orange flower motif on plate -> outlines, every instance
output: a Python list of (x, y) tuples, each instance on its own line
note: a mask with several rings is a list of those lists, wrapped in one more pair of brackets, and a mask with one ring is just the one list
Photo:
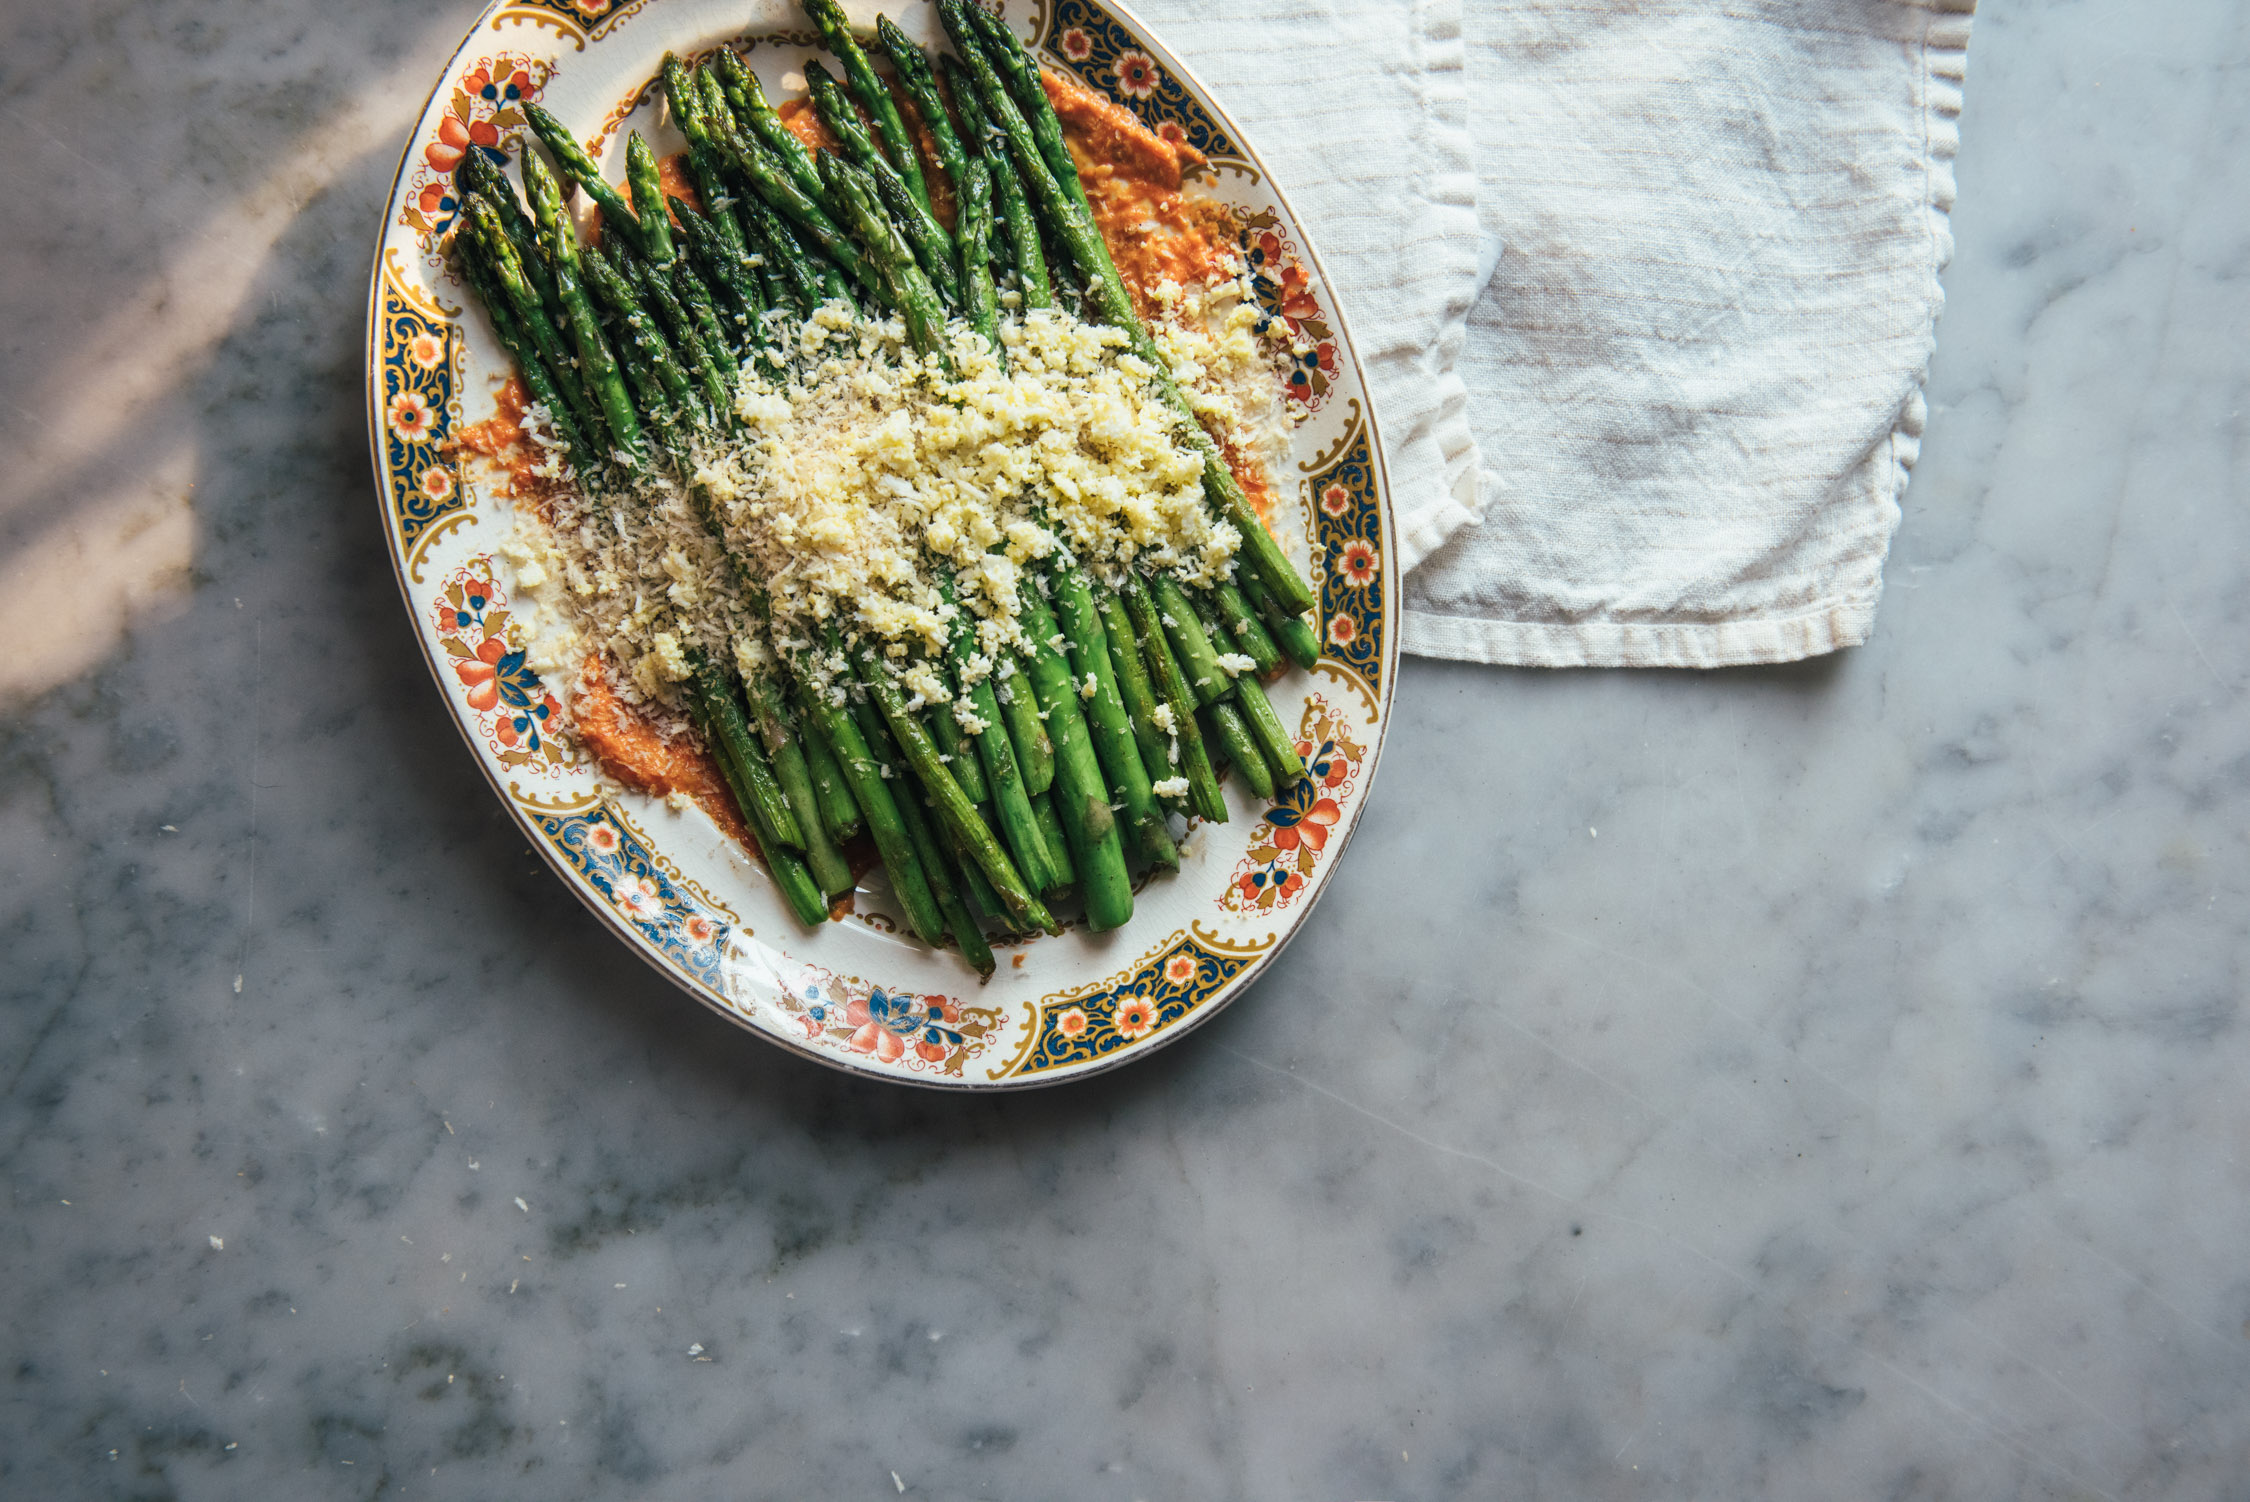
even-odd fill
[[(488, 554), (457, 568), (444, 586), (433, 612), (441, 645), (455, 676), (466, 690), (466, 703), (484, 740), (505, 766), (544, 770), (568, 766), (573, 756), (553, 733), (559, 726), (561, 707), (527, 663), (520, 630), (492, 576)], [(597, 825), (592, 837), (616, 839), (614, 832)]]
[(436, 426), (436, 414), (427, 398), (420, 391), (406, 390), (393, 397), (387, 411), (387, 419), (391, 429), (408, 444), (426, 441)]
[(1120, 54), (1114, 67), (1114, 77), (1119, 91), (1128, 98), (1146, 100), (1156, 93), (1162, 82), (1162, 75), (1153, 60), (1144, 53), (1133, 49)]
[[(551, 62), (517, 54), (503, 53), (476, 60), (451, 89), (449, 104), (432, 139), (423, 144), (403, 222), (423, 237), (425, 245), (433, 250), (449, 230), (461, 207), (453, 173), (470, 153), (479, 152), (496, 165), (507, 162), (509, 136), (526, 126), (522, 103), (538, 99), (554, 68)], [(600, 14), (606, 3), (587, 13)]]
[(964, 1064), (983, 1050), (1001, 1020), (998, 1010), (964, 1006), (952, 998), (937, 994), (918, 994), (868, 985), (809, 966), (803, 979), (785, 989), (780, 1003), (808, 1041), (867, 1057), (914, 1072), (958, 1076)]
[(1146, 1036), (1156, 1025), (1156, 1009), (1147, 998), (1135, 996), (1123, 999), (1115, 1010), (1113, 1025), (1120, 1036), (1130, 1041)]
[(1238, 912), (1271, 910), (1289, 904), (1309, 882), (1353, 792), (1355, 776), (1365, 757), (1344, 716), (1317, 694), (1306, 705), (1296, 750), (1308, 769), (1305, 776), (1277, 796), (1218, 903), (1222, 909)]

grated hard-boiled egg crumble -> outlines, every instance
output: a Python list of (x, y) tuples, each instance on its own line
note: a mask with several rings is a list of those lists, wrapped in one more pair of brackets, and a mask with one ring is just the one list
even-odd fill
[[(966, 728), (982, 728), (936, 666), (956, 632), (969, 636), (965, 680), (981, 680), (1005, 652), (1028, 645), (1017, 615), (1031, 565), (1062, 547), (1092, 576), (1116, 583), (1129, 569), (1164, 568), (1192, 585), (1231, 578), (1241, 535), (1204, 504), (1201, 459), (1123, 333), (1055, 310), (1012, 314), (1000, 325), (1001, 355), (964, 323), (949, 328), (949, 367), (914, 354), (898, 319), (873, 323), (832, 302), (790, 333), (782, 372), (744, 364), (735, 396), (735, 431), (698, 441), (691, 486), (652, 475), (627, 495), (557, 486), (543, 516), (522, 507), (501, 555), (513, 568), (517, 612), (532, 632), (528, 665), (565, 689), (595, 660), (615, 693), (667, 732), (686, 726), (684, 687), (698, 655), (758, 674), (777, 651), (800, 678), (823, 687), (851, 674), (845, 653), (871, 646), (916, 706), (948, 703)], [(1167, 285), (1155, 333), (1206, 428), (1239, 453), (1271, 467), (1290, 426), (1272, 351), (1238, 280), (1188, 290)], [(753, 603), (763, 593), (771, 635)]]

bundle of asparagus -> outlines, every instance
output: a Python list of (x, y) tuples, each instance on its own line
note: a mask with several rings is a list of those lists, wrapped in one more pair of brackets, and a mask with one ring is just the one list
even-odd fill
[[(464, 214), (452, 248), (580, 490), (633, 507), (659, 489), (687, 495), (722, 544), (728, 534), (698, 455), (741, 434), (738, 383), (786, 384), (790, 333), (815, 315), (896, 318), (918, 360), (950, 371), (964, 325), (1003, 363), (1002, 300), (1028, 315), (1068, 299), (1086, 319), (1114, 327), (1164, 404), (1179, 442), (1200, 459), (1204, 505), (1239, 538), (1242, 568), (1194, 581), (1162, 567), (1089, 572), (1065, 545), (1045, 551), (1016, 591), (1013, 648), (985, 654), (945, 557), (924, 560), (951, 612), (951, 636), (917, 670), (942, 677), (959, 707), (925, 714), (880, 642), (827, 621), (814, 642), (779, 630), (767, 586), (739, 545), (724, 548), (743, 609), (732, 659), (698, 643), (685, 661), (687, 705), (796, 917), (814, 925), (854, 882), (842, 846), (864, 828), (876, 847), (909, 927), (928, 943), (953, 942), (982, 975), (994, 970), (985, 924), (1013, 933), (1058, 929), (1046, 901), (1075, 887), (1095, 931), (1130, 919), (1133, 871), (1179, 866), (1169, 813), (1226, 821), (1218, 771), (1229, 764), (1262, 799), (1304, 771), (1262, 685), (1287, 659), (1309, 668), (1319, 651), (1305, 614), (1315, 596), (1262, 524), (1134, 306), (1099, 230), (1036, 64), (1004, 23), (962, 0), (938, 0), (954, 54), (933, 60), (885, 16), (875, 35), (922, 127), (928, 159), (835, 0), (803, 0), (844, 77), (808, 66), (809, 98), (836, 149), (809, 153), (731, 50), (693, 69), (667, 55), (661, 79), (700, 205), (666, 195), (656, 154), (637, 133), (627, 141), (628, 202), (569, 133), (537, 104), (525, 112), (557, 168), (600, 208), (600, 242), (582, 244), (554, 169), (528, 148), (520, 163), (529, 212), (502, 170), (474, 151), (459, 166)], [(950, 231), (935, 212), (928, 183), (942, 173), (956, 206)]]

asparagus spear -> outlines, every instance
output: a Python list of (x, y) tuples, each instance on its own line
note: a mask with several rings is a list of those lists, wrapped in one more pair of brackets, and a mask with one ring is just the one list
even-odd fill
[(822, 206), (817, 195), (806, 194), (770, 152), (726, 123), (713, 120), (713, 133), (726, 160), (763, 201), (791, 223), (802, 228), (819, 250), (854, 280), (879, 295), (882, 290), (879, 281), (853, 243)]
[(862, 824), (861, 810), (840, 763), (823, 737), (809, 733), (801, 738), (817, 800), (820, 820), (833, 839), (840, 843), (858, 832)]
[(1196, 696), (1171, 651), (1158, 610), (1138, 580), (1127, 577), (1120, 593), (1162, 703), (1167, 706), (1190, 786), (1191, 804), (1197, 813), (1214, 823), (1227, 823), (1226, 808), (1198, 726)]
[(1007, 84), (1010, 93), (1024, 117), (1048, 167), (1082, 211), (1091, 217), (1091, 210), (1056, 115), (1040, 80), (1040, 69), (1005, 20), (974, 5), (964, 8), (983, 45), (981, 50)]
[(732, 410), (732, 372), (737, 368), (735, 342), (730, 336), (713, 290), (688, 256), (683, 256), (674, 262), (671, 289), (692, 320), (709, 356), (719, 363), (724, 373), (725, 403)]
[(1281, 660), (1280, 650), (1237, 585), (1231, 581), (1224, 581), (1211, 590), (1210, 602), (1214, 613), (1242, 652), (1252, 658), (1260, 678), (1271, 676), (1278, 668)]
[(990, 791), (977, 754), (951, 705), (936, 705), (928, 712), (926, 724), (943, 760), (972, 804), (984, 804), (990, 799)]
[(758, 78), (731, 49), (722, 49), (712, 62), (713, 83), (721, 90), (737, 123), (771, 151), (777, 163), (807, 197), (817, 201), (824, 191), (808, 150), (767, 101)]
[(789, 299), (805, 317), (825, 299), (820, 273), (784, 224), (763, 201), (753, 201), (747, 208), (745, 216), (758, 251), (764, 258), (766, 268), (786, 287)]
[(1235, 704), (1273, 775), (1277, 787), (1288, 787), (1304, 775), (1304, 764), (1296, 751), (1294, 741), (1281, 721), (1262, 685), (1248, 674), (1236, 680)]
[(809, 93), (824, 124), (839, 143), (841, 155), (868, 176), (876, 196), (913, 249), (916, 258), (949, 303), (959, 302), (952, 242), (927, 205), (915, 199), (909, 185), (868, 136), (850, 102), (834, 79), (818, 63), (809, 63), (805, 69)]
[[(931, 828), (935, 813), (924, 795), (904, 781), (896, 805), (947, 932), (951, 932), (965, 959), (986, 978), (994, 969), (993, 958), (980, 928), (967, 908), (953, 869)], [(902, 760), (880, 717), (864, 704), (855, 709), (855, 721), (878, 755), (895, 766)]]
[(841, 61), (853, 92), (867, 111), (883, 141), (888, 157), (924, 213), (930, 212), (931, 202), (913, 143), (889, 90), (883, 85), (854, 34), (838, 0), (801, 0), (803, 8), (818, 29), (828, 50)]
[(1298, 666), (1310, 670), (1322, 655), (1319, 639), (1301, 612), (1288, 610), (1274, 598), (1255, 573), (1245, 573), (1238, 579), (1239, 588), (1264, 620), (1282, 651)]
[(994, 672), (998, 685), (996, 694), (1027, 792), (1035, 797), (1051, 788), (1053, 778), (1053, 747), (1044, 722), (1039, 713), (1035, 693), (1012, 657), (1002, 659)]
[(944, 921), (893, 793), (907, 794), (902, 768), (891, 769), (888, 762), (880, 762), (851, 714), (816, 689), (800, 687), (795, 699), (802, 718), (825, 743), (847, 779), (912, 931), (926, 942), (937, 944), (944, 934)]
[(709, 273), (711, 283), (729, 302), (729, 316), (736, 324), (735, 337), (728, 342), (737, 355), (747, 354), (762, 343), (761, 323), (767, 306), (755, 271), (744, 252), (723, 242), (714, 224), (677, 199), (672, 204), (690, 253)]
[(684, 371), (695, 383), (709, 416), (723, 425), (732, 410), (731, 385), (715, 353), (705, 348), (700, 330), (661, 270), (632, 256), (629, 250), (619, 245), (613, 262), (647, 310), (653, 311), (662, 331), (670, 337)]
[(948, 929), (963, 957), (983, 979), (989, 979), (996, 969), (996, 960), (976, 916), (966, 900), (964, 872), (977, 870), (973, 862), (963, 857), (958, 866), (941, 851), (930, 831), (932, 820), (926, 801), (917, 794), (913, 828), (918, 832), (916, 847), (926, 869), (941, 872), (932, 884)]
[(1173, 738), (1156, 725), (1156, 695), (1126, 611), (1115, 595), (1103, 590), (1096, 600), (1110, 648), (1116, 679), (1147, 774), (1152, 781), (1166, 781), (1178, 775), (1173, 754)]
[(1200, 618), (1178, 581), (1168, 574), (1159, 574), (1149, 581), (1149, 589), (1171, 645), (1199, 703), (1208, 704), (1227, 695), (1232, 677), (1219, 665), (1217, 652)]
[(1056, 873), (1064, 886), (1075, 884), (1077, 877), (1070, 853), (1071, 843), (1066, 835), (1055, 805), (1053, 791), (1040, 792), (1032, 798), (1034, 813), (1039, 823)]
[(964, 159), (958, 205), (956, 240), (959, 258), (960, 301), (965, 319), (988, 339), (994, 349), (999, 350), (997, 293), (990, 266), (990, 239), (992, 228), (991, 180), (987, 167), (980, 158)]
[(605, 228), (614, 226), (619, 236), (639, 250), (646, 250), (641, 225), (631, 206), (605, 180), (595, 162), (554, 116), (537, 103), (526, 101), (522, 107), (529, 123), (564, 172), (590, 196), (601, 211)]
[(733, 214), (730, 195), (726, 191), (723, 164), (709, 128), (703, 95), (687, 69), (674, 54), (666, 52), (660, 69), (674, 122), (686, 140), (691, 171), (695, 177), (705, 216), (724, 244), (739, 253), (744, 250), (741, 229)]
[[(793, 283), (786, 291), (791, 300), (801, 302), (805, 310), (827, 298), (851, 299), (845, 277), (812, 243), (808, 231), (790, 228), (753, 192), (741, 205), (747, 231), (754, 216), (764, 235), (745, 235), (746, 246), (766, 263), (761, 269), (769, 288), (766, 301), (777, 304), (785, 298), (779, 257), (790, 257), (788, 272), (800, 284), (819, 287), (817, 291), (801, 294)], [(816, 206), (824, 196), (818, 177), (802, 144), (776, 117), (771, 123), (788, 149), (786, 158), (775, 152), (771, 159), (781, 163), (785, 172)], [(729, 134), (735, 132), (737, 116), (715, 72), (708, 69), (699, 76), (706, 120), (720, 120)], [(755, 77), (735, 64), (760, 108), (765, 107)], [(754, 132), (743, 137), (745, 151), (757, 139)], [(800, 178), (793, 164), (802, 161), (804, 170)]]
[(737, 759), (752, 805), (744, 809), (759, 831), (761, 842), (799, 854), (805, 850), (805, 837), (764, 755), (747, 741), (749, 725), (722, 671), (697, 653), (693, 663), (693, 690), (697, 702), (723, 740), (739, 733), (745, 742)]
[[(975, 759), (980, 760), (1001, 831), (1033, 891), (1043, 892), (1057, 885), (1052, 861), (1034, 816), (995, 693), (988, 680), (979, 680), (962, 691), (971, 712), (984, 727), (972, 736)], [(967, 613), (959, 612), (951, 570), (940, 569), (939, 588), (946, 601), (956, 607), (948, 655), (958, 682), (967, 680), (967, 666), (975, 651), (974, 631)]]
[(1008, 256), (1026, 310), (1050, 308), (1055, 304), (1037, 222), (1009, 160), (1005, 139), (990, 128), (978, 102), (974, 82), (958, 59), (948, 55), (938, 62), (961, 118), (963, 130), (987, 163)]
[(1261, 801), (1271, 800), (1275, 791), (1272, 774), (1232, 700), (1217, 700), (1205, 706), (1203, 716), (1213, 740), (1240, 773), (1254, 796)]
[(871, 651), (863, 648), (852, 657), (868, 697), (877, 708), (908, 766), (929, 796), (937, 815), (984, 872), (1012, 915), (1029, 925), (1052, 930), (1056, 927), (1037, 897), (1031, 893), (1009, 857), (941, 761), (936, 746), (906, 707), (903, 695)]
[[(1287, 733), (1254, 671), (1234, 675), (1230, 694), (1277, 787), (1287, 787), (1305, 774), (1302, 762), (1296, 753), (1293, 738)], [(1200, 611), (1201, 624), (1215, 645), (1225, 650), (1239, 647), (1214, 612), (1206, 608)]]
[(695, 420), (708, 419), (701, 394), (687, 376), (654, 320), (642, 307), (631, 285), (597, 247), (582, 247), (580, 257), (590, 288), (607, 303), (618, 319), (627, 351), (644, 361), (660, 383), (671, 407)]
[(1056, 747), (1056, 781), (1053, 793), (1066, 841), (1084, 896), (1089, 927), (1098, 932), (1117, 927), (1129, 920), (1132, 910), (1131, 882), (1107, 789), (1083, 714), (1077, 679), (1050, 643), (1058, 633), (1056, 622), (1034, 583), (1025, 582), (1018, 590), (1018, 618), (1035, 645), (1026, 665)]
[(557, 436), (567, 444), (573, 467), (585, 482), (591, 483), (597, 475), (596, 455), (574, 417), (574, 409), (558, 389), (541, 354), (512, 313), (505, 294), (470, 235), (456, 238), (456, 263), (486, 309), (497, 337), (509, 352), (534, 402), (544, 409)]
[(471, 193), (481, 193), (497, 209), (500, 220), (523, 263), (529, 280), (539, 293), (550, 320), (558, 325), (565, 320), (551, 275), (538, 251), (536, 232), (505, 173), (479, 150), (468, 151), (454, 171), (460, 201), (465, 204)]
[[(793, 915), (805, 926), (815, 926), (827, 918), (827, 909), (803, 862), (792, 853), (766, 844), (754, 820), (750, 820), (760, 856)], [(739, 809), (751, 807), (741, 767), (738, 747), (729, 745), (707, 712), (699, 710), (696, 717), (699, 731), (714, 749), (714, 758), (725, 782)]]
[(752, 739), (740, 707), (718, 670), (701, 663), (690, 684), (699, 722), (759, 843), (769, 869), (794, 913), (806, 925), (818, 924), (827, 916), (826, 905), (807, 868), (786, 837), (796, 830), (790, 816)]
[(627, 170), (641, 242), (648, 261), (659, 266), (668, 266), (675, 256), (666, 202), (656, 158), (644, 138), (636, 131), (629, 136), (627, 147)]
[(524, 153), (525, 180), (537, 219), (539, 237), (570, 323), (577, 356), (577, 369), (592, 398), (596, 400), (620, 457), (630, 471), (638, 471), (646, 459), (642, 427), (613, 352), (579, 277), (578, 243), (557, 183), (534, 152)]
[(472, 194), (466, 205), (466, 261), (485, 268), (502, 293), (504, 302), (488, 302), (488, 307), (506, 307), (520, 336), (537, 352), (536, 360), (518, 360), (529, 386), (532, 372), (542, 367), (552, 378), (548, 387), (564, 396), (565, 405), (549, 408), (579, 424), (591, 424), (593, 413), (577, 383), (571, 357), (525, 272), (525, 263), (501, 227), (490, 201), (481, 194)]
[[(1051, 570), (1055, 610), (1067, 639), (1073, 672), (1080, 685), (1093, 744), (1109, 788), (1120, 804), (1138, 854), (1156, 866), (1177, 870), (1179, 860), (1119, 692), (1107, 636), (1091, 588), (1077, 569), (1066, 560)], [(1083, 694), (1083, 684), (1093, 685), (1092, 695)]]
[(997, 895), (974, 862), (962, 856), (958, 844), (949, 840), (949, 849), (955, 857), (954, 870), (959, 877), (963, 894), (970, 910), (983, 920), (997, 923), (1009, 933), (1019, 932)]
[(877, 18), (877, 33), (880, 45), (891, 59), (900, 83), (928, 131), (937, 164), (959, 192), (964, 150), (937, 90), (928, 55), (885, 15)]
[(943, 305), (896, 227), (885, 217), (874, 199), (872, 183), (857, 169), (825, 150), (817, 160), (825, 183), (867, 253), (868, 264), (876, 269), (880, 291), (888, 294), (884, 300), (901, 312), (915, 348), (944, 361), (943, 332), (946, 320)]

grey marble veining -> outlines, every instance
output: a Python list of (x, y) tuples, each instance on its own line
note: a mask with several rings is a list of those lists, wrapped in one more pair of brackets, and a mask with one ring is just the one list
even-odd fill
[(383, 562), (360, 425), (361, 300), (374, 222), (410, 116), (467, 16), (460, 4), (25, 4), (0, 7), (7, 230), (0, 238), (1, 851), (0, 1086), (0, 1496), (81, 1497), (1951, 1498), (2238, 1498), (2250, 1473), (2250, 1037), (2242, 1006), (2250, 906), (2250, 522), (2243, 505), (2250, 352), (2250, 40), (2238, 5), (1988, 0), (1979, 16), (1932, 416), (1871, 645), (1810, 666), (1708, 675), (1528, 674), (1410, 661), (1370, 813), (1318, 921), (1259, 988), (1190, 1041), (1120, 1074), (1033, 1096), (958, 1100), (863, 1084), (802, 1064), (702, 1013), (596, 930), (512, 831), (441, 715)]

